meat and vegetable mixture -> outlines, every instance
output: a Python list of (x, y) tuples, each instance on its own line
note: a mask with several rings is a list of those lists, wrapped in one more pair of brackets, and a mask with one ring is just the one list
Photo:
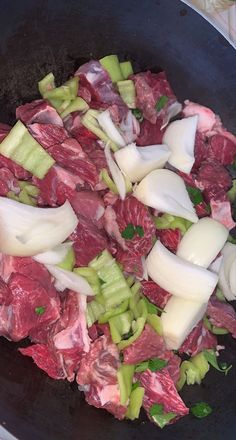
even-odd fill
[(137, 419), (142, 406), (150, 420), (162, 428), (190, 412), (197, 417), (205, 417), (213, 411), (207, 402), (196, 402), (192, 408), (187, 407), (180, 396), (183, 386), (201, 384), (210, 368), (216, 368), (220, 375), (230, 373), (231, 366), (221, 362), (220, 350), (224, 348), (218, 335), (230, 334), (236, 338), (236, 314), (230, 302), (236, 299), (236, 243), (234, 236), (236, 213), (236, 137), (228, 131), (213, 110), (187, 100), (183, 103), (178, 102), (164, 72), (156, 73), (148, 72), (134, 73), (130, 61), (120, 62), (117, 56), (109, 55), (98, 61), (93, 59), (80, 67), (66, 83), (56, 87), (54, 75), (50, 73), (39, 82), (40, 99), (16, 108), (16, 124), (12, 127), (0, 123), (0, 335), (12, 341), (20, 341), (27, 338), (28, 346), (19, 349), (21, 353), (32, 358), (38, 367), (55, 380), (76, 381), (88, 404), (107, 410), (119, 419)]

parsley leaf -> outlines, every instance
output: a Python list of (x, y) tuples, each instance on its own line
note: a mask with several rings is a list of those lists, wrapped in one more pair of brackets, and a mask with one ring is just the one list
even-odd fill
[(164, 405), (157, 404), (153, 404), (150, 409), (150, 414), (155, 422), (157, 423), (160, 428), (162, 428), (167, 424), (174, 418), (176, 417), (176, 414), (171, 412), (167, 413), (164, 413), (163, 406)]
[(138, 225), (139, 226), (136, 226), (135, 230), (137, 234), (139, 237), (143, 237), (144, 236), (144, 232), (143, 227)]
[(193, 415), (198, 418), (202, 418), (206, 417), (212, 413), (212, 409), (207, 403), (203, 402), (199, 402), (192, 406), (190, 410)]
[(45, 311), (46, 308), (42, 306), (40, 307), (35, 307), (35, 313), (39, 315), (42, 315)]
[(145, 297), (143, 297), (144, 301), (145, 301), (148, 313), (151, 314), (163, 313), (164, 311), (163, 309), (157, 306), (152, 303)]
[(221, 364), (221, 368), (219, 365), (216, 356), (216, 352), (212, 349), (208, 349), (210, 350), (205, 350), (203, 351), (205, 358), (210, 365), (211, 365), (217, 370), (225, 374), (226, 376), (232, 367), (232, 365), (229, 365), (229, 366), (225, 363)]
[(132, 384), (131, 392), (132, 391), (133, 391), (137, 388), (141, 386), (141, 385), (139, 381), (136, 381), (136, 382)]
[(136, 365), (135, 370), (135, 372), (142, 372), (148, 369), (153, 372), (158, 371), (164, 368), (168, 363), (168, 361), (158, 358), (154, 358), (140, 363)]
[(163, 95), (159, 98), (159, 99), (156, 104), (156, 108), (157, 112), (158, 112), (164, 108), (167, 103), (169, 98), (167, 96)]
[(133, 109), (132, 108), (132, 112), (136, 119), (140, 122), (144, 121), (143, 120), (143, 114), (141, 110), (137, 108)]
[(199, 203), (203, 202), (203, 197), (201, 191), (197, 188), (192, 187), (187, 185), (186, 188), (190, 198), (193, 204), (196, 205), (201, 204)]
[(128, 224), (126, 228), (121, 232), (121, 236), (126, 239), (132, 239), (134, 237), (135, 233), (135, 229), (133, 224)]

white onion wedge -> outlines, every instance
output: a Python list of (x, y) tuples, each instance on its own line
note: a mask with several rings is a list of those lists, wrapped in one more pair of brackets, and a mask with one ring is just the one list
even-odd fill
[(61, 244), (50, 250), (43, 253), (37, 254), (33, 257), (34, 260), (43, 264), (50, 264), (54, 265), (59, 264), (64, 260), (68, 252), (72, 245), (72, 242), (67, 242), (62, 244)]
[(92, 289), (86, 279), (79, 275), (69, 271), (65, 270), (53, 265), (50, 265), (46, 264), (45, 266), (47, 269), (56, 280), (59, 284), (60, 288), (61, 291), (64, 286), (64, 290), (67, 288), (74, 291), (75, 292), (88, 296), (94, 295), (94, 293)]
[(105, 110), (104, 112), (100, 113), (97, 117), (99, 124), (109, 138), (119, 146), (122, 147), (126, 144), (124, 139), (117, 128), (116, 127), (112, 120), (110, 115), (109, 110)]
[(111, 153), (110, 148), (108, 143), (105, 147), (104, 151), (107, 163), (109, 169), (113, 179), (116, 185), (121, 199), (124, 200), (126, 195), (125, 179), (119, 168), (113, 159)]
[(215, 220), (211, 218), (206, 217), (201, 219), (196, 223), (191, 226), (184, 235), (178, 247), (176, 255), (177, 255), (185, 260), (197, 265), (207, 268), (217, 256), (223, 247), (227, 239), (228, 235), (228, 230), (222, 224)]
[(14, 256), (33, 256), (39, 253), (45, 252), (64, 242), (77, 226), (78, 220), (68, 200), (61, 206), (57, 208), (41, 208), (29, 206), (7, 198), (0, 197), (0, 228), (1, 232), (0, 239), (0, 251), (6, 254)]
[(236, 280), (236, 274), (235, 270), (236, 262), (236, 245), (227, 242), (221, 252), (223, 257), (223, 260), (220, 268), (219, 275), (219, 285), (226, 299), (230, 301), (232, 300), (236, 300), (236, 292), (235, 288)]
[(147, 258), (147, 268), (150, 278), (163, 288), (173, 295), (183, 298), (187, 300), (202, 302), (208, 302), (209, 299), (216, 286), (218, 280), (218, 276), (204, 268), (188, 262), (177, 256), (164, 247), (160, 241), (157, 241)]
[(168, 349), (178, 350), (186, 338), (192, 330), (204, 316), (208, 304), (194, 301), (185, 300), (185, 299), (174, 296), (172, 296), (168, 301), (161, 316), (161, 320), (163, 332), (163, 336)]
[(165, 132), (163, 138), (163, 143), (167, 145), (171, 151), (171, 154), (168, 161), (173, 166), (181, 171), (186, 173), (190, 173), (195, 160), (194, 155), (194, 149), (196, 130), (197, 128), (198, 116), (192, 116), (188, 118), (184, 118), (170, 123)]
[(167, 146), (163, 145), (154, 145), (142, 147), (138, 147), (133, 143), (119, 150), (114, 154), (116, 162), (123, 173), (129, 178), (131, 182), (139, 182), (143, 178), (150, 172), (158, 168), (163, 168), (168, 159), (170, 155), (170, 152)]
[(177, 101), (176, 101), (169, 106), (163, 119), (163, 123), (161, 127), (161, 130), (165, 128), (168, 125), (169, 121), (180, 113), (182, 109), (182, 104)]
[(146, 176), (143, 179), (138, 185), (134, 191), (133, 195), (144, 204), (161, 212), (184, 218), (194, 223), (198, 222), (198, 219), (182, 178), (172, 171), (165, 169), (155, 170), (151, 172)]

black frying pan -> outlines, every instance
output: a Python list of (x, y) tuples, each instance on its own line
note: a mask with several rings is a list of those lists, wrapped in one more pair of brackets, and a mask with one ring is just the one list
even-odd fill
[[(236, 131), (236, 55), (233, 49), (209, 24), (179, 1), (169, 0), (70, 0), (0, 0), (0, 121), (5, 122), (14, 121), (14, 110), (17, 105), (37, 96), (37, 81), (52, 70), (60, 82), (73, 72), (77, 66), (91, 57), (97, 58), (110, 53), (118, 53), (121, 59), (132, 59), (137, 70), (164, 68), (179, 99), (190, 98), (212, 107), (222, 118), (227, 128)], [(141, 422), (119, 422), (103, 410), (98, 410), (87, 405), (75, 385), (50, 379), (33, 364), (31, 360), (18, 354), (17, 345), (0, 338), (0, 423), (21, 440), (142, 440), (150, 439), (171, 440), (232, 440), (236, 438), (236, 341), (229, 337), (219, 340), (228, 347), (223, 356), (226, 361), (235, 365), (226, 378), (216, 371), (211, 371), (201, 387), (187, 387), (182, 394), (187, 405), (200, 400), (207, 401), (214, 409), (214, 414), (203, 420), (187, 417), (161, 431), (144, 417)]]

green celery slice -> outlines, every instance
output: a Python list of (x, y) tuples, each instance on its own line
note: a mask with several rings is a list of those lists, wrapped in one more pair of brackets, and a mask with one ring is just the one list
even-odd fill
[(89, 267), (80, 267), (74, 269), (74, 272), (83, 277), (86, 279), (92, 288), (95, 295), (99, 295), (101, 292), (101, 288), (99, 278), (96, 272), (93, 268)]
[(75, 264), (75, 255), (72, 245), (71, 247), (68, 251), (66, 255), (64, 260), (60, 263), (57, 266), (65, 270), (72, 271)]
[(44, 78), (38, 82), (38, 88), (40, 93), (43, 98), (46, 91), (47, 93), (47, 91), (55, 88), (55, 78), (52, 72), (49, 72)]
[(127, 300), (123, 301), (120, 305), (113, 309), (111, 309), (107, 311), (102, 315), (100, 316), (98, 321), (100, 325), (108, 322), (110, 318), (111, 318), (120, 314), (124, 312), (128, 309), (129, 302), (128, 298)]
[(210, 367), (205, 357), (203, 352), (199, 353), (190, 359), (192, 360), (191, 361), (195, 366), (198, 370), (200, 375), (200, 379), (203, 380), (208, 371), (209, 371)]
[(99, 61), (103, 67), (108, 73), (113, 83), (123, 80), (123, 77), (122, 72), (120, 66), (119, 60), (117, 56), (118, 55), (108, 55), (99, 60)]
[(133, 69), (132, 65), (130, 61), (120, 62), (120, 67), (123, 77), (125, 80), (129, 78), (128, 77), (134, 73), (133, 70)]
[(54, 160), (42, 147), (30, 134), (27, 129), (21, 121), (18, 121), (14, 126), (6, 137), (0, 145), (0, 153), (4, 156), (11, 159), (18, 164), (38, 178), (43, 179), (44, 177), (55, 162)]
[(37, 204), (36, 200), (34, 198), (30, 197), (26, 190), (24, 188), (19, 194), (18, 198), (21, 203), (32, 206), (36, 206)]
[(144, 388), (142, 387), (137, 387), (131, 392), (130, 396), (129, 405), (126, 414), (126, 418), (132, 420), (139, 418), (139, 416), (142, 405), (144, 394)]
[(121, 405), (126, 405), (131, 393), (133, 379), (134, 371), (134, 365), (124, 365), (123, 363), (119, 369), (117, 374), (118, 382), (120, 390), (120, 401)]
[(70, 94), (71, 98), (70, 99), (72, 100), (76, 98), (78, 93), (79, 81), (79, 76), (74, 76), (74, 77), (70, 79), (64, 83), (64, 86), (68, 86), (70, 90)]
[(157, 333), (161, 336), (163, 335), (163, 332), (161, 319), (158, 315), (154, 314), (148, 314), (147, 317), (147, 323), (152, 326), (152, 327), (156, 332)]
[(110, 146), (113, 152), (117, 151), (118, 149), (117, 145), (110, 139), (100, 127), (94, 115), (94, 111), (90, 110), (88, 110), (84, 116), (81, 119), (82, 124), (89, 130), (93, 133), (106, 144), (109, 143)]
[(73, 101), (72, 100), (62, 113), (61, 111), (61, 118), (63, 119), (71, 113), (77, 111), (86, 111), (90, 108), (89, 107), (85, 100), (80, 97), (76, 97)]
[(125, 312), (119, 315), (113, 317), (108, 320), (109, 324), (112, 341), (117, 344), (121, 341), (123, 335), (125, 335), (129, 333), (130, 332), (133, 316), (132, 312), (128, 310), (128, 311)]
[(139, 317), (136, 322), (136, 329), (134, 333), (129, 339), (123, 340), (119, 343), (118, 342), (118, 346), (119, 350), (122, 350), (134, 342), (141, 334), (144, 328), (145, 322), (145, 318), (141, 317)]
[(105, 310), (103, 306), (95, 300), (94, 300), (90, 302), (89, 302), (87, 306), (86, 314), (87, 322), (88, 327), (91, 327), (95, 321), (96, 322), (99, 319), (100, 315), (104, 313)]
[(136, 108), (136, 95), (134, 83), (132, 80), (125, 80), (123, 81), (118, 81), (117, 84), (118, 90), (120, 95), (129, 108), (134, 109)]

